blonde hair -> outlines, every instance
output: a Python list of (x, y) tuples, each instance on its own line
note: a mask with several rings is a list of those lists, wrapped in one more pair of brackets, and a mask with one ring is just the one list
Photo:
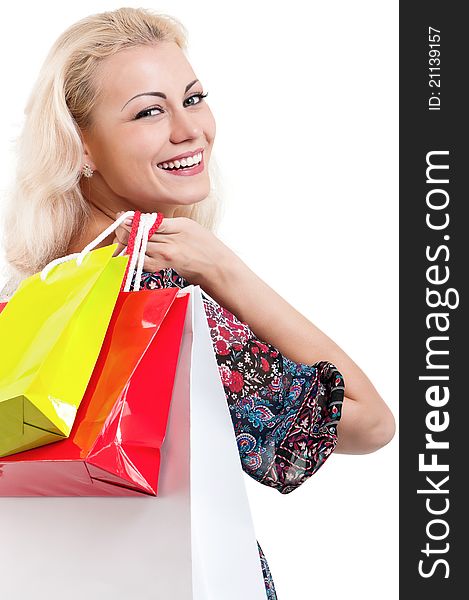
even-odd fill
[[(14, 182), (10, 189), (3, 232), (5, 255), (14, 278), (23, 278), (39, 271), (52, 260), (66, 254), (72, 239), (82, 229), (90, 215), (90, 205), (84, 197), (79, 185), (83, 158), (83, 147), (80, 130), (92, 126), (91, 114), (99, 95), (93, 78), (102, 60), (124, 49), (140, 45), (151, 45), (163, 41), (175, 42), (185, 53), (187, 49), (187, 34), (183, 24), (173, 17), (139, 8), (121, 8), (116, 10), (92, 15), (77, 22), (64, 31), (52, 46), (41, 69), (26, 106), (23, 130), (16, 142), (17, 167)], [(216, 190), (220, 185), (218, 168), (212, 154), (209, 167), (211, 191), (205, 199), (193, 205), (178, 207), (173, 215), (189, 217), (212, 231), (216, 230), (221, 212), (220, 202)]]

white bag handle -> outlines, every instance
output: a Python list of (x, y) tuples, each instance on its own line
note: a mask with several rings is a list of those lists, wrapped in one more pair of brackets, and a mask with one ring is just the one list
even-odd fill
[(132, 291), (139, 291), (141, 278), (146, 251), (148, 243), (148, 235), (156, 220), (158, 215), (157, 213), (143, 213), (141, 215), (139, 225), (136, 236), (134, 250), (132, 254), (127, 276), (123, 291), (130, 291), (130, 286), (135, 267), (137, 266), (137, 270)]
[[(131, 284), (134, 270), (137, 266), (137, 270), (132, 291), (139, 291), (140, 287), (140, 283), (148, 241), (148, 235), (157, 218), (158, 213), (142, 213), (139, 224), (135, 241), (134, 251), (131, 257), (126, 281), (124, 286), (123, 291), (130, 291)], [(134, 217), (135, 211), (128, 211), (123, 214), (112, 224), (91, 242), (79, 253), (74, 253), (51, 261), (41, 272), (40, 277), (44, 281), (49, 273), (56, 265), (76, 259), (77, 265), (81, 265), (86, 255), (90, 252), (102, 241), (114, 231), (128, 218)], [(215, 302), (205, 291), (201, 289), (202, 295), (213, 302)], [(118, 256), (123, 256), (128, 248), (124, 248)]]
[[(140, 281), (143, 270), (143, 266), (148, 242), (148, 236), (150, 231), (157, 219), (158, 213), (142, 213), (140, 219), (134, 246), (134, 250), (131, 257), (127, 277), (123, 291), (130, 291), (130, 286), (134, 270), (137, 264), (137, 271), (132, 291), (138, 291), (140, 288)], [(86, 255), (121, 225), (126, 219), (134, 216), (135, 211), (127, 211), (122, 215), (110, 226), (100, 234), (79, 253), (74, 253), (51, 261), (41, 272), (40, 277), (44, 281), (51, 270), (57, 265), (71, 260), (76, 259), (77, 265), (81, 265)], [(124, 255), (126, 251), (125, 247), (119, 256)]]
[(134, 284), (133, 290), (137, 292), (140, 288), (140, 284), (146, 252), (149, 240), (149, 233), (151, 229), (156, 221), (158, 214), (156, 213), (151, 213), (149, 214), (144, 214), (144, 223), (142, 237), (142, 244), (138, 262), (137, 271)]
[(128, 211), (122, 215), (111, 225), (105, 230), (94, 240), (87, 245), (82, 251), (79, 255), (77, 259), (77, 265), (80, 266), (82, 262), (86, 255), (90, 252), (101, 242), (120, 226), (126, 219), (134, 216), (134, 211)]
[(43, 281), (45, 280), (49, 272), (57, 265), (71, 260), (76, 258), (77, 265), (80, 266), (86, 255), (121, 225), (126, 219), (134, 216), (134, 211), (127, 211), (105, 230), (94, 240), (87, 245), (81, 253), (74, 253), (54, 260), (44, 267), (44, 268), (41, 272), (40, 276)]
[[(127, 272), (127, 278), (124, 286), (123, 291), (130, 291), (130, 285), (132, 280), (132, 276), (138, 259), (141, 248), (143, 236), (143, 227), (145, 220), (142, 213), (139, 223), (134, 243), (134, 248), (129, 260), (130, 260), (129, 265)], [(127, 246), (123, 252), (125, 253), (127, 250)]]

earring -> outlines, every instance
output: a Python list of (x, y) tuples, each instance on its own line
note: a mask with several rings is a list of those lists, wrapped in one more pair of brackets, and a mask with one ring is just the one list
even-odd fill
[(85, 164), (82, 169), (82, 175), (88, 178), (92, 177), (92, 176), (94, 172), (88, 164)]

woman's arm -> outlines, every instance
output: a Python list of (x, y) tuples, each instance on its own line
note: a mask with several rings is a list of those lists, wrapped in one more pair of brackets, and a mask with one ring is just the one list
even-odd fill
[(230, 311), (241, 321), (245, 322), (259, 339), (274, 345), (283, 355), (294, 361), (311, 365), (324, 359), (334, 364), (343, 375), (346, 387), (341, 419), (338, 426), (338, 443), (335, 452), (351, 454), (361, 454), (373, 452), (385, 445), (393, 438), (395, 431), (395, 420), (390, 410), (366, 375), (343, 350), (263, 281), (233, 252), (229, 249), (210, 273), (205, 273), (200, 285), (216, 301)]

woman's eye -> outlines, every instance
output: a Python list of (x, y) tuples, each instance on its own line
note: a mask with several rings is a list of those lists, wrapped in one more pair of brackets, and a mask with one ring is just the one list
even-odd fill
[(146, 116), (155, 116), (148, 113), (152, 113), (152, 111), (160, 111), (162, 110), (158, 107), (152, 107), (150, 108), (149, 108), (139, 112), (137, 115), (135, 115), (134, 119), (139, 119)]
[[(136, 120), (148, 116), (157, 116), (151, 113), (154, 111), (162, 111), (161, 107), (151, 107), (137, 113), (134, 118)], [(186, 102), (194, 98), (198, 98), (200, 100), (194, 103), (190, 103), (189, 106), (193, 106), (201, 103), (208, 94), (208, 92), (204, 93), (198, 93), (194, 94), (187, 98)]]
[(140, 119), (143, 117), (149, 116), (152, 117), (156, 115), (149, 114), (155, 110), (157, 110), (161, 111), (162, 109), (158, 106), (153, 106), (151, 107), (141, 111), (135, 115), (134, 119)]
[(193, 98), (199, 98), (199, 102), (195, 103), (197, 104), (201, 103), (203, 100), (208, 94), (208, 92), (204, 93), (206, 94), (201, 93), (197, 93), (190, 96), (187, 100), (189, 100)]

